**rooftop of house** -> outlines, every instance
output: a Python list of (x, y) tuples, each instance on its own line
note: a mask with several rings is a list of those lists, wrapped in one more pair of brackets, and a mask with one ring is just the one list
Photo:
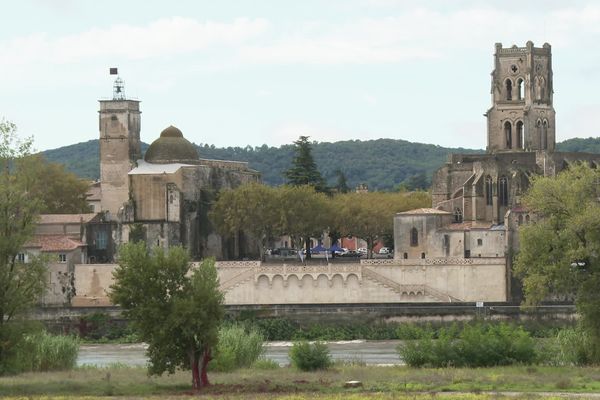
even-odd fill
[(82, 214), (41, 214), (38, 224), (74, 224), (87, 223), (91, 221), (97, 214), (95, 213), (86, 213)]
[(25, 244), (24, 248), (39, 248), (43, 252), (48, 252), (71, 251), (86, 245), (82, 242), (72, 238), (67, 235), (36, 235)]

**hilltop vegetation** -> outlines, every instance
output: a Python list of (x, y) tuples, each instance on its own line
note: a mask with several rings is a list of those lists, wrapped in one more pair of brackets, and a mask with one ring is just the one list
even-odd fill
[[(323, 176), (329, 185), (334, 185), (337, 179), (336, 170), (340, 170), (346, 175), (348, 184), (352, 188), (361, 183), (366, 183), (372, 190), (390, 190), (402, 183), (424, 176), (428, 184), (433, 172), (443, 164), (450, 153), (475, 153), (484, 151), (461, 148), (448, 148), (435, 145), (416, 143), (395, 139), (379, 139), (366, 141), (354, 140), (330, 143), (326, 142), (312, 144), (314, 158)], [(270, 185), (280, 185), (284, 183), (283, 172), (290, 167), (293, 156), (293, 145), (286, 145), (279, 147), (259, 146), (217, 148), (213, 145), (201, 144), (197, 147), (202, 158), (242, 161), (248, 161), (251, 168), (260, 171), (264, 182)], [(50, 150), (44, 152), (45, 157), (50, 161), (64, 164), (67, 169), (83, 178), (92, 179), (99, 179), (99, 158), (98, 139)], [(557, 144), (557, 150), (600, 153), (600, 138), (574, 138)], [(142, 153), (147, 149), (148, 144), (142, 142)]]

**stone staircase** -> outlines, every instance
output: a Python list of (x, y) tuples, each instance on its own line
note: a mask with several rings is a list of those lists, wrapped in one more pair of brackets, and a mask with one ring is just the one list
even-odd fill
[(223, 292), (230, 290), (239, 285), (253, 278), (255, 274), (253, 268), (249, 268), (251, 269), (246, 269), (242, 272), (236, 275), (224, 282), (220, 284), (220, 290)]
[(400, 284), (369, 268), (363, 266), (362, 271), (362, 276), (367, 278), (399, 294), (399, 295), (420, 294), (424, 296), (429, 296), (441, 302), (461, 302), (462, 300), (454, 297), (423, 284)]

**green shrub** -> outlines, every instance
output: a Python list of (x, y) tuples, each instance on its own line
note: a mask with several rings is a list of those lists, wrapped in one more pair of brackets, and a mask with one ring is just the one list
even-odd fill
[(397, 349), (401, 357), (409, 366), (420, 367), (426, 366), (437, 367), (455, 366), (460, 367), (479, 367), (518, 364), (530, 364), (537, 361), (537, 354), (534, 340), (521, 328), (506, 324), (479, 324), (464, 325), (457, 335), (453, 330), (440, 329), (437, 339), (433, 339), (432, 335), (413, 341), (400, 344)]
[(255, 328), (246, 329), (242, 326), (238, 325), (228, 325), (220, 328), (219, 333), (219, 341), (216, 350), (216, 356), (210, 365), (212, 370), (227, 372), (240, 368), (250, 367), (264, 352), (263, 344), (264, 340), (262, 333)]
[(306, 341), (294, 342), (289, 352), (289, 356), (293, 366), (303, 371), (311, 371), (323, 369), (326, 369), (331, 366), (332, 362), (330, 357), (329, 350), (325, 344), (321, 342), (315, 342), (312, 344)]
[(270, 359), (264, 358), (261, 357), (253, 363), (251, 367), (252, 369), (261, 370), (269, 370), (276, 369), (280, 368), (279, 364), (275, 361)]

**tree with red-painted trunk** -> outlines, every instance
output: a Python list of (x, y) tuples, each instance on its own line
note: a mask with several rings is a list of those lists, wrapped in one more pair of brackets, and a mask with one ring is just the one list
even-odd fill
[(174, 373), (177, 368), (192, 370), (192, 387), (197, 390), (208, 385), (207, 367), (218, 340), (218, 330), (224, 315), (222, 294), (219, 290), (219, 283), (213, 258), (204, 260), (197, 268), (193, 268), (186, 251), (180, 247), (173, 247), (167, 252), (157, 248), (148, 252), (145, 242), (123, 245), (119, 252), (119, 265), (113, 274), (116, 283), (111, 286), (110, 298), (113, 302), (123, 307), (124, 316), (130, 320), (143, 341), (148, 344), (149, 372), (154, 375), (160, 375), (166, 372)]

